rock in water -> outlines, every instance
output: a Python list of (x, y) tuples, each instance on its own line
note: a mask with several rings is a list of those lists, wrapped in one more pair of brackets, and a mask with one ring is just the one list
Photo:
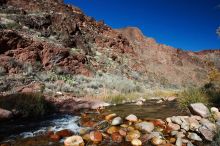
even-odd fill
[(122, 135), (119, 134), (121, 133), (116, 132), (112, 134), (111, 137), (113, 142), (120, 143), (124, 140), (123, 139)]
[(110, 120), (117, 116), (114, 112), (113, 114), (108, 114), (110, 115), (105, 116), (105, 120), (109, 121)]
[(140, 130), (146, 132), (150, 133), (151, 132), (154, 130), (154, 124), (151, 122), (142, 122), (135, 124), (135, 127)]
[(123, 121), (121, 117), (117, 117), (112, 120), (112, 125), (118, 125), (122, 124)]
[(131, 140), (136, 139), (140, 138), (141, 134), (138, 130), (134, 130), (129, 132), (128, 133), (126, 137), (126, 141), (133, 141)]
[(102, 140), (102, 133), (98, 131), (94, 131), (90, 132), (90, 138), (93, 142), (98, 143), (96, 142), (101, 142)]
[(151, 139), (151, 143), (154, 145), (158, 145), (162, 144), (163, 140), (161, 138), (157, 137), (154, 137)]
[(133, 139), (131, 142), (132, 145), (135, 146), (141, 146), (142, 144), (142, 142), (138, 139)]
[(138, 120), (137, 116), (136, 116), (132, 114), (131, 114), (125, 118), (127, 120), (131, 122), (136, 122)]
[(4, 120), (12, 118), (13, 115), (12, 112), (4, 109), (0, 108), (0, 120)]
[(210, 113), (208, 108), (202, 103), (193, 103), (195, 104), (190, 104), (189, 109), (192, 114), (198, 115), (204, 118), (205, 118), (209, 117)]
[(64, 145), (67, 146), (84, 146), (84, 142), (81, 136), (76, 135), (74, 136), (69, 137), (64, 140)]

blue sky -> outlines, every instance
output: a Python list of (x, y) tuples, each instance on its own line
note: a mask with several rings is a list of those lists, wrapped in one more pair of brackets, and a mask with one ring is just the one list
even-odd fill
[(94, 17), (97, 20), (104, 20), (105, 23), (113, 28), (120, 28), (124, 27), (131, 26), (139, 27), (146, 36), (153, 37), (160, 43), (187, 50), (197, 51), (205, 49), (220, 49), (220, 37), (217, 36), (216, 31), (217, 27), (220, 26), (220, 0), (65, 0), (65, 3), (72, 4), (78, 7), (83, 10), (86, 15)]

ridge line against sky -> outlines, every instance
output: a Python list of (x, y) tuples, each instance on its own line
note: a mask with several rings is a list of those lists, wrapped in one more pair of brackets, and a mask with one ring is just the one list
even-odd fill
[(145, 36), (151, 37), (155, 39), (158, 43), (165, 44), (176, 48), (180, 48), (186, 50), (197, 51), (211, 49), (220, 49), (220, 38), (217, 34), (216, 31), (220, 24), (220, 0), (175, 0), (63, 0), (67, 3), (78, 7), (87, 15), (93, 17), (97, 20), (104, 20), (105, 23), (113, 28), (123, 28), (128, 26), (137, 27), (142, 31)]

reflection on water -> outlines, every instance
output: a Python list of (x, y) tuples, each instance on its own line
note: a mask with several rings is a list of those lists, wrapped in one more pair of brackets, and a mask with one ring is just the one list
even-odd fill
[(177, 104), (175, 101), (170, 102), (156, 103), (156, 102), (152, 100), (145, 103), (142, 105), (129, 104), (125, 104), (114, 106), (109, 107), (108, 109), (112, 112), (116, 113), (121, 116), (124, 117), (130, 114), (134, 114), (140, 118), (164, 119), (167, 117), (172, 116), (183, 115), (187, 115), (187, 113), (182, 112), (178, 109)]

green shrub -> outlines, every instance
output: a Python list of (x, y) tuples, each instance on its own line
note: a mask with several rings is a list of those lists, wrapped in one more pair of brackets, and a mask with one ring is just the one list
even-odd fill
[(43, 95), (39, 93), (33, 93), (31, 94), (16, 94), (10, 95), (6, 97), (1, 97), (0, 100), (0, 107), (10, 110), (14, 109), (20, 113), (24, 118), (29, 117), (37, 117), (45, 115), (49, 110), (49, 106), (50, 107), (46, 101), (45, 100)]
[(202, 89), (196, 88), (189, 88), (191, 89), (187, 89), (180, 93), (179, 96), (178, 100), (177, 100), (180, 107), (180, 108), (185, 109), (189, 106), (189, 104), (193, 103), (197, 103), (198, 102), (203, 103), (207, 105), (208, 105), (209, 102), (208, 101), (207, 95), (205, 93)]

